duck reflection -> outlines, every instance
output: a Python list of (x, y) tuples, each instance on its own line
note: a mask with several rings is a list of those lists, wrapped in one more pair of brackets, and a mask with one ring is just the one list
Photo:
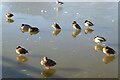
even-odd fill
[(31, 35), (35, 35), (39, 33), (39, 31), (32, 31), (28, 33)]
[(103, 58), (102, 61), (106, 64), (111, 63), (115, 58), (115, 56), (107, 56)]
[(97, 44), (94, 46), (94, 50), (98, 52), (98, 51), (102, 51), (104, 47), (103, 45)]
[(60, 29), (58, 30), (58, 29), (52, 32), (53, 36), (57, 36), (61, 31)]
[(14, 21), (13, 19), (8, 18), (7, 17), (6, 22), (11, 23), (15, 22)]
[(57, 11), (55, 12), (58, 12), (62, 11), (63, 8), (60, 6), (57, 6), (53, 8)]
[(28, 58), (26, 56), (20, 55), (16, 57), (16, 61), (20, 63), (23, 63), (28, 61)]
[(45, 79), (46, 78), (50, 77), (54, 75), (56, 71), (55, 69), (46, 69), (42, 72), (41, 73), (41, 77), (42, 75)]
[(94, 30), (88, 27), (86, 29), (85, 27), (84, 33), (87, 34), (92, 33)]
[(78, 37), (78, 34), (82, 31), (80, 30), (74, 30), (76, 31), (72, 32), (72, 35), (75, 39), (77, 35)]

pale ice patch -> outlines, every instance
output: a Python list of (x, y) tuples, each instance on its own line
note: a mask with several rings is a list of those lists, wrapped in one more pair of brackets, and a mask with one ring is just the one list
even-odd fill
[(31, 9), (27, 8), (28, 11)]
[(46, 13), (48, 11), (45, 10), (44, 12)]
[(115, 22), (115, 20), (112, 20), (112, 22)]
[(79, 13), (75, 13), (78, 15), (79, 15)]
[(42, 14), (44, 11), (45, 10), (41, 10)]
[(69, 12), (66, 11), (63, 13), (67, 14)]
[(41, 39), (41, 37), (37, 37), (40, 39)]
[(29, 40), (29, 38), (26, 39)]
[(21, 71), (26, 72), (27, 70), (26, 69), (22, 69)]
[(31, 74), (27, 74), (25, 75), (29, 75)]

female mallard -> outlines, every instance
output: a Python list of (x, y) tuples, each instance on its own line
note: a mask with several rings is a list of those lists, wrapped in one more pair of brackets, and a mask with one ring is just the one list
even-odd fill
[(48, 57), (43, 57), (41, 60), (41, 65), (45, 66), (46, 69), (50, 69), (52, 67), (56, 65), (56, 62), (52, 60), (47, 58)]
[(87, 27), (94, 26), (94, 25), (91, 21), (87, 20), (85, 20), (84, 25)]
[(115, 53), (115, 50), (107, 46), (103, 48), (103, 53), (104, 53), (108, 56), (115, 55), (116, 51)]
[(78, 22), (74, 21), (72, 23), (72, 27), (76, 30), (80, 30), (82, 28), (76, 23)]
[(36, 27), (29, 27), (28, 32), (39, 32), (39, 29)]
[(12, 13), (6, 13), (6, 18), (10, 18), (14, 16)]
[(24, 48), (20, 46), (17, 46), (16, 51), (17, 54), (22, 55), (30, 52), (27, 51), (29, 50), (27, 50)]
[(105, 42), (107, 40), (105, 38), (100, 36), (96, 36), (95, 38), (94, 36), (94, 40), (93, 38), (94, 42), (99, 43)]
[(20, 30), (24, 33), (24, 32), (28, 32), (28, 30), (31, 26), (27, 24), (23, 24), (20, 26)]
[(60, 26), (55, 22), (52, 24), (52, 27), (56, 30), (61, 30)]

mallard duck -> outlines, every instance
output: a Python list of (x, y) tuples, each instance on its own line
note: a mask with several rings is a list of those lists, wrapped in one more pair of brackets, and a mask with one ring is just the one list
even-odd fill
[(116, 51), (115, 53), (115, 50), (107, 46), (103, 48), (103, 53), (107, 54), (105, 55), (108, 56), (115, 55)]
[(100, 36), (96, 36), (95, 38), (94, 36), (94, 40), (93, 38), (94, 42), (99, 43), (105, 42), (107, 40), (105, 38)]
[(74, 21), (72, 23), (72, 27), (76, 30), (80, 30), (82, 28), (76, 23), (78, 22)]
[(57, 0), (56, 3), (56, 4), (61, 5), (65, 3), (58, 1), (60, 0)]
[(28, 30), (31, 26), (27, 24), (21, 24), (20, 29), (23, 33), (26, 32), (28, 32)]
[(29, 27), (28, 31), (31, 32), (39, 32), (39, 29), (36, 27)]
[(56, 30), (61, 30), (60, 26), (55, 22), (52, 24), (52, 27)]
[(16, 49), (16, 53), (20, 55), (24, 55), (23, 54), (29, 53), (28, 50), (27, 50), (24, 48), (20, 46), (17, 46)]
[(85, 20), (84, 25), (87, 27), (94, 26), (94, 25), (91, 21), (87, 20)]
[(52, 60), (47, 58), (48, 57), (43, 57), (41, 60), (41, 65), (45, 66), (46, 69), (50, 69), (52, 67), (56, 65), (56, 62)]
[(14, 16), (12, 13), (6, 13), (6, 18), (10, 18)]

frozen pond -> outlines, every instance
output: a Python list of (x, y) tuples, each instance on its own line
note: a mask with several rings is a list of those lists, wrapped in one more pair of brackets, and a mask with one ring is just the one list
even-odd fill
[[(74, 2), (68, 2), (64, 3), (64, 5), (58, 7), (55, 3), (51, 2), (50, 3), (46, 2), (10, 2), (12, 3), (5, 2), (7, 3), (2, 3), (2, 61), (2, 74), (3, 78), (42, 78), (45, 76), (40, 74), (45, 70), (43, 66), (40, 65), (40, 61), (43, 56), (46, 56), (56, 61), (57, 65), (54, 67), (52, 73), (47, 77), (56, 78), (117, 78), (118, 76), (118, 54), (114, 57), (109, 58), (105, 56), (105, 55), (101, 50), (95, 51), (94, 46), (95, 48), (96, 44), (93, 40), (93, 37), (97, 35), (102, 36), (104, 36), (107, 40), (105, 44), (111, 47), (116, 50), (117, 53), (118, 51), (118, 6), (117, 2), (112, 3), (94, 2), (78, 2), (72, 3)], [(26, 55), (27, 61), (22, 63), (19, 63), (16, 59), (18, 56), (15, 51), (15, 49), (19, 44), (29, 50), (30, 54)], [(29, 33), (22, 33), (20, 30), (20, 26), (22, 23), (26, 23), (37, 27), (40, 29), (40, 32), (34, 35), (30, 35)], [(80, 25), (82, 29), (76, 36), (77, 37), (71, 35), (76, 32), (75, 31), (72, 27), (72, 20), (76, 20), (79, 25)], [(54, 23), (52, 22), (57, 22), (61, 27), (62, 28), (60, 33), (59, 34), (55, 34), (53, 33), (54, 29), (50, 26)], [(90, 28), (94, 31), (88, 30), (87, 29), (85, 33), (85, 29), (84, 22), (86, 19), (91, 20), (95, 25)], [(14, 14), (13, 21), (9, 24), (10, 20), (6, 20), (5, 14), (7, 13), (10, 12)]]

